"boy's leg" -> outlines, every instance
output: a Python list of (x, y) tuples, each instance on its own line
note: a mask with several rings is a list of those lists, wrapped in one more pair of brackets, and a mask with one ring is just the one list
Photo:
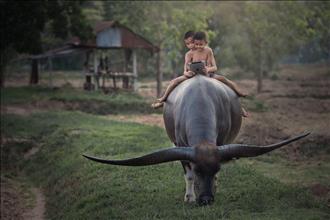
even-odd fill
[(249, 117), (249, 113), (242, 107), (241, 106), (242, 116), (245, 117)]
[(231, 88), (238, 96), (242, 97), (246, 97), (247, 95), (247, 94), (242, 92), (234, 82), (221, 75), (214, 74), (212, 77), (222, 82)]
[(172, 80), (166, 89), (163, 96), (156, 100), (160, 101), (158, 102), (162, 102), (166, 101), (166, 100), (168, 96), (173, 90), (176, 86), (187, 79), (189, 79), (185, 76), (183, 75), (181, 76), (180, 76)]
[(159, 102), (157, 101), (151, 104), (152, 109), (153, 108), (156, 109), (162, 107), (164, 104), (164, 102)]
[(152, 106), (153, 108), (157, 108), (163, 106), (163, 102), (166, 101), (166, 100), (168, 96), (173, 90), (176, 86), (187, 79), (189, 78), (183, 75), (181, 76), (176, 78), (172, 80), (166, 89), (164, 95), (158, 99), (157, 98), (157, 102), (153, 103)]

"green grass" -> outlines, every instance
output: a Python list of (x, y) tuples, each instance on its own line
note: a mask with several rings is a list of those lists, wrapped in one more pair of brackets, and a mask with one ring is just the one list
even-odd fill
[[(204, 207), (184, 204), (183, 199), (185, 185), (181, 165), (177, 162), (145, 167), (123, 167), (100, 164), (88, 160), (82, 157), (81, 153), (107, 158), (114, 158), (118, 159), (136, 156), (161, 148), (172, 146), (165, 133), (161, 128), (130, 123), (122, 123), (109, 120), (100, 117), (77, 112), (50, 112), (35, 114), (23, 117), (12, 115), (2, 115), (1, 131), (4, 136), (16, 140), (25, 139), (34, 140), (42, 149), (28, 161), (15, 160), (19, 167), (30, 177), (31, 181), (45, 189), (47, 200), (47, 218), (52, 219), (268, 219), (330, 219), (329, 210), (324, 202), (313, 198), (303, 186), (294, 186), (280, 182), (274, 178), (267, 177), (254, 169), (252, 165), (241, 163), (229, 163), (223, 166), (219, 178), (219, 190), (216, 195), (216, 201), (212, 206)], [(18, 152), (25, 151), (26, 146), (15, 144), (11, 148), (23, 148)]]
[(321, 184), (326, 187), (330, 189), (330, 162), (329, 164), (330, 158), (329, 154), (324, 154), (320, 156), (308, 157), (303, 157), (299, 160), (293, 161), (287, 157), (284, 153), (273, 152), (272, 154), (261, 156), (253, 159), (247, 160), (240, 160), (240, 163), (252, 166), (261, 173), (267, 176), (278, 179), (279, 181), (293, 185), (302, 186), (310, 186), (314, 184)]
[(27, 86), (25, 87), (12, 87), (1, 89), (1, 105), (21, 105), (28, 104), (37, 106), (43, 103), (61, 102), (66, 110), (77, 110), (89, 113), (100, 114), (136, 113), (144, 113), (159, 112), (151, 108), (149, 103), (136, 93), (121, 91), (105, 95), (100, 91), (96, 91), (90, 92), (72, 88), (70, 87), (64, 87), (53, 89), (40, 86), (33, 87)]

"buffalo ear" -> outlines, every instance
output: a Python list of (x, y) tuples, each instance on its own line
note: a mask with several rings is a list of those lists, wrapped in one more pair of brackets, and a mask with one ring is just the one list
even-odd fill
[(116, 165), (129, 166), (143, 166), (152, 165), (173, 161), (188, 161), (193, 162), (194, 160), (194, 148), (190, 147), (172, 147), (174, 148), (169, 148), (161, 150), (139, 157), (129, 159), (121, 160), (111, 160), (98, 158), (90, 156), (84, 154), (83, 156), (87, 158), (88, 159), (101, 163)]
[(294, 141), (298, 140), (307, 136), (311, 133), (307, 131), (307, 133), (291, 138), (275, 144), (264, 146), (247, 145), (243, 144), (233, 144), (218, 146), (218, 152), (220, 160), (220, 162), (223, 162), (228, 161), (235, 158), (237, 159), (243, 157), (253, 157), (264, 154), (288, 144)]

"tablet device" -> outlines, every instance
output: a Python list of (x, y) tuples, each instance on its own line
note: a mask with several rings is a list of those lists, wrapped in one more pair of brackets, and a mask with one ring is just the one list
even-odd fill
[(190, 65), (190, 70), (197, 74), (204, 74), (203, 71), (203, 70), (205, 67), (204, 63), (200, 61), (198, 62), (192, 62)]

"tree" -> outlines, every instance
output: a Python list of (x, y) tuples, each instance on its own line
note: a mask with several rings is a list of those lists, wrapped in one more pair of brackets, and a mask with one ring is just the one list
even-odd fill
[[(161, 50), (158, 55), (160, 56), (162, 71), (172, 74), (182, 73), (185, 49), (183, 43), (183, 36), (186, 31), (191, 30), (202, 30), (208, 32), (210, 39), (214, 36), (213, 32), (208, 29), (208, 20), (212, 15), (212, 10), (202, 3), (188, 2), (144, 2), (120, 2), (108, 1), (104, 3), (105, 5), (105, 18), (109, 20), (117, 20), (122, 24), (130, 28), (135, 32), (144, 36), (160, 48)], [(162, 81), (162, 76), (158, 76), (158, 81)], [(158, 88), (158, 93), (160, 89)]]
[(308, 15), (306, 18), (308, 26), (308, 31), (309, 37), (316, 40), (318, 44), (318, 48), (317, 49), (323, 54), (325, 58), (329, 59), (330, 57), (330, 27), (330, 2), (328, 1), (307, 2), (309, 1), (305, 2), (305, 4), (308, 9)]
[(309, 42), (316, 39), (319, 44), (319, 49), (326, 55), (323, 57), (329, 57), (329, 43), (330, 7), (330, 2), (277, 2), (213, 2), (212, 6), (215, 12), (210, 22), (209, 27), (215, 31), (215, 39), (210, 47), (214, 48), (216, 57), (220, 57), (223, 64), (227, 66), (240, 66), (247, 72), (255, 72), (258, 79), (258, 91), (262, 90), (262, 79), (264, 74), (273, 70), (283, 58)]
[[(75, 35), (79, 36), (83, 39), (85, 39), (91, 31), (81, 11), (80, 5), (81, 1), (64, 1), (59, 0), (55, 1), (34, 1), (30, 2), (22, 1), (1, 1), (0, 4), (2, 12), (1, 27), (2, 27), (1, 38), (1, 46), (0, 50), (1, 56), (1, 86), (3, 86), (4, 80), (4, 72), (6, 64), (14, 57), (12, 51), (19, 53), (37, 54), (43, 51), (43, 39), (47, 36), (51, 39), (57, 38), (64, 39), (70, 36)], [(34, 62), (29, 83), (34, 84), (38, 83), (38, 72)], [(48, 27), (45, 33), (45, 26), (49, 26)]]
[[(250, 69), (257, 72), (258, 84), (257, 90), (259, 93), (262, 89), (262, 79), (265, 72), (271, 71), (274, 67), (285, 55), (290, 53), (314, 38), (316, 33), (320, 33), (321, 30), (314, 28), (309, 24), (311, 19), (315, 19), (315, 9), (309, 7), (308, 2), (269, 2), (263, 3), (251, 2), (247, 2), (244, 9), (245, 14), (244, 25), (251, 47), (252, 56), (256, 62), (250, 63)], [(322, 26), (325, 31), (323, 24)]]
[(98, 22), (104, 20), (105, 9), (104, 4), (106, 2), (102, 1), (84, 1), (82, 5), (82, 11), (89, 23), (93, 26)]

